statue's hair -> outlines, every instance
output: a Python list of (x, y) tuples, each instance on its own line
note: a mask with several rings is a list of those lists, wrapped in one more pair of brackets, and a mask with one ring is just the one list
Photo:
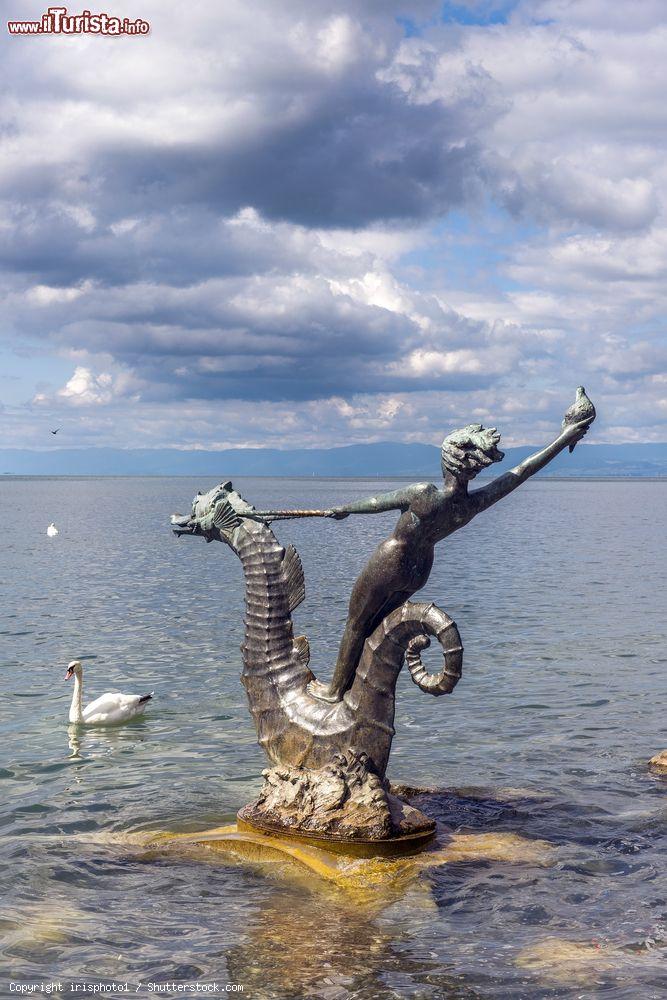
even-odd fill
[(495, 428), (486, 429), (480, 424), (471, 424), (450, 434), (443, 441), (441, 452), (443, 471), (448, 471), (458, 477), (464, 476), (469, 477), (475, 476), (484, 468), (495, 462), (502, 461), (504, 454), (497, 446), (501, 436)]

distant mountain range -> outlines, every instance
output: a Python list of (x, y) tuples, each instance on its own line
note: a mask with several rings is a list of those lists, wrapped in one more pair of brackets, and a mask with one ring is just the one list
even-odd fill
[[(385, 442), (354, 445), (328, 449), (233, 449), (217, 451), (164, 449), (54, 448), (48, 451), (34, 451), (18, 449), (0, 449), (0, 473), (18, 475), (107, 475), (126, 476), (159, 475), (163, 476), (184, 475), (201, 476), (218, 480), (238, 476), (406, 477), (437, 479), (440, 471), (440, 451), (436, 446)], [(570, 454), (565, 450), (540, 475), (562, 477), (667, 477), (667, 443), (598, 445), (582, 443)], [(493, 474), (511, 468), (540, 446), (524, 446), (506, 449), (506, 459), (492, 468)]]

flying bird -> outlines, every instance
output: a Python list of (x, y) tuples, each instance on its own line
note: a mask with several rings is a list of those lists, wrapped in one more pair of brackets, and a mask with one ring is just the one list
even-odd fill
[(60, 428), (56, 428), (58, 429), (52, 430), (50, 431), (52, 435), (56, 435), (59, 432)]
[[(564, 416), (562, 423), (562, 428), (585, 421), (590, 423), (595, 419), (596, 413), (595, 407), (586, 394), (584, 386), (579, 386), (576, 390), (576, 397), (574, 403), (569, 407)], [(569, 452), (572, 453), (578, 441), (575, 441), (569, 445)]]
[(69, 715), (69, 722), (74, 724), (93, 725), (114, 725), (124, 723), (142, 714), (145, 710), (147, 702), (152, 698), (153, 692), (142, 696), (107, 692), (83, 708), (82, 704), (83, 694), (83, 668), (80, 661), (74, 660), (69, 663), (65, 677), (67, 679), (74, 677), (74, 690)]

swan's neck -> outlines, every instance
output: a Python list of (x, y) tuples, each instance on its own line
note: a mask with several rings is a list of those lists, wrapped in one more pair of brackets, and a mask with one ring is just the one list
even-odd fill
[(69, 715), (69, 723), (77, 723), (81, 722), (83, 717), (82, 710), (82, 677), (76, 673), (74, 676), (74, 690)]

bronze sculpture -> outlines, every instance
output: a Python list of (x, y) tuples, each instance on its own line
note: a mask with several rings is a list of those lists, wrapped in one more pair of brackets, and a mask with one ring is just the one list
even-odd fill
[[(336, 509), (320, 511), (255, 511), (228, 482), (194, 498), (191, 515), (171, 517), (176, 535), (199, 535), (226, 543), (241, 559), (246, 580), (246, 620), (242, 676), (259, 741), (274, 767), (264, 772), (265, 782), (258, 801), (240, 812), (240, 819), (262, 829), (326, 837), (329, 842), (370, 841), (377, 846), (393, 839), (414, 843), (433, 834), (433, 822), (389, 793), (385, 775), (393, 734), (395, 683), (404, 661), (420, 690), (437, 695), (451, 692), (461, 675), (462, 648), (456, 624), (434, 604), (415, 604), (408, 599), (426, 583), (433, 563), (434, 545), (503, 497), (552, 460), (564, 447), (576, 444), (587, 431), (596, 413), (586, 396), (589, 409), (578, 422), (567, 421), (561, 434), (549, 445), (483, 488), (468, 494), (468, 484), (484, 467), (502, 459), (497, 431), (471, 425), (448, 436), (442, 444), (443, 490), (424, 482)], [(300, 559), (293, 546), (281, 547), (269, 526), (269, 521), (298, 516), (346, 517), (351, 514), (400, 509), (401, 515), (392, 536), (378, 546), (353, 588), (349, 615), (330, 689), (317, 682), (309, 667), (310, 651), (306, 637), (294, 637), (291, 614), (305, 598), (305, 584)], [(444, 651), (444, 665), (438, 674), (428, 674), (419, 657), (434, 635)]]
[[(467, 485), (486, 467), (505, 458), (498, 446), (500, 436), (495, 428), (485, 429), (479, 424), (470, 425), (449, 435), (443, 442), (441, 456), (444, 485), (442, 491), (429, 483), (417, 483), (390, 493), (358, 501), (322, 514), (338, 519), (351, 515), (398, 510), (402, 512), (392, 535), (378, 546), (353, 587), (347, 620), (330, 688), (314, 682), (309, 690), (320, 699), (337, 702), (350, 687), (364, 643), (384, 617), (403, 604), (427, 582), (433, 564), (435, 544), (469, 522), (474, 516), (502, 499), (546, 465), (567, 446), (571, 452), (595, 418), (595, 410), (580, 386), (575, 404), (566, 414), (562, 432), (552, 443), (494, 481), (470, 494)], [(277, 513), (268, 511), (256, 515), (270, 519)], [(280, 518), (290, 517), (290, 511), (280, 511)], [(577, 421), (567, 420), (572, 410)]]

